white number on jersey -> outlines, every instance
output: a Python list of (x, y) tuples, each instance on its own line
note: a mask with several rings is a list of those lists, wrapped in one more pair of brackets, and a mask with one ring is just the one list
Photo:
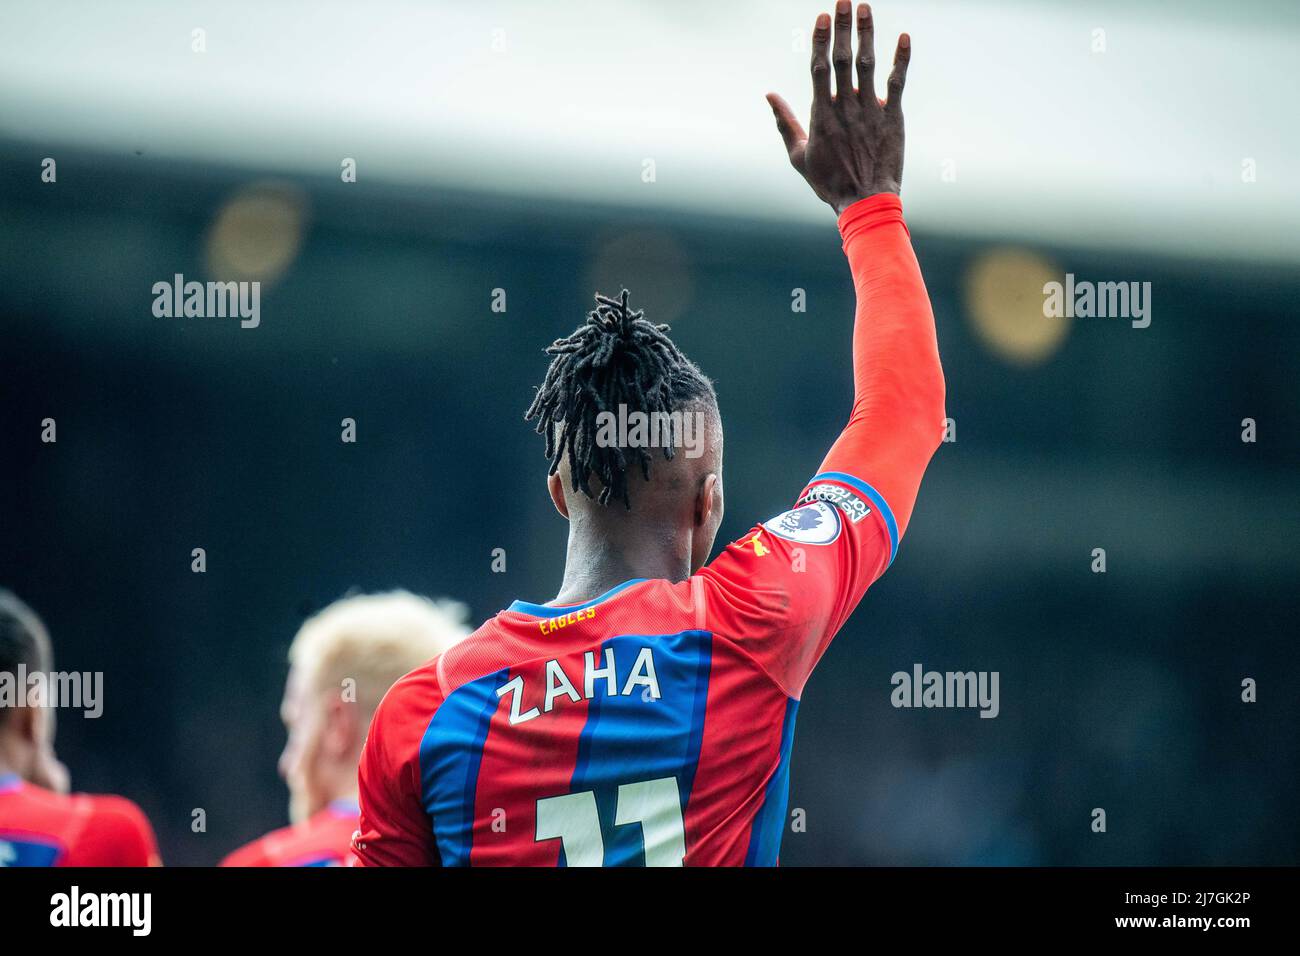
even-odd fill
[[(614, 825), (641, 823), (646, 866), (682, 866), (685, 854), (685, 832), (679, 785), (675, 776), (619, 785)], [(589, 790), (554, 797), (539, 799), (536, 806), (536, 841), (561, 838), (567, 866), (602, 867), (604, 860), (604, 844), (594, 791)]]

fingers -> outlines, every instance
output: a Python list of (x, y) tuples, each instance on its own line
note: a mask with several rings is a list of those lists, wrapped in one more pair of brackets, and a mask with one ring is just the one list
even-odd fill
[(778, 128), (786, 147), (788, 153), (793, 151), (798, 145), (806, 141), (807, 135), (796, 116), (786, 101), (776, 93), (768, 93), (767, 99), (773, 111)]
[[(814, 25), (811, 68), (813, 83), (813, 124), (815, 128), (819, 109), (853, 92), (853, 75), (852, 30), (854, 19), (851, 0), (837, 0), (835, 9), (833, 47), (830, 14), (821, 14)], [(887, 99), (883, 102), (877, 99), (874, 87), (874, 23), (870, 5), (862, 2), (857, 9), (858, 54), (856, 59), (858, 95), (862, 104), (882, 105), (891, 111), (899, 111), (911, 52), (910, 36), (905, 33), (900, 35), (887, 85)], [(832, 97), (830, 76), (832, 60), (834, 67), (836, 92)]]
[(859, 97), (862, 104), (878, 108), (879, 104), (874, 89), (874, 71), (875, 65), (874, 42), (874, 25), (870, 5), (864, 3), (859, 5), (857, 12), (858, 35), (857, 78)]
[(886, 111), (896, 112), (900, 110), (902, 97), (911, 50), (910, 38), (907, 33), (902, 33), (899, 39), (895, 54), (893, 67), (888, 82), (888, 96), (885, 106)]
[(853, 16), (851, 0), (838, 0), (835, 7), (833, 51), (832, 55), (836, 84), (836, 97), (845, 98), (853, 91), (852, 71), (853, 67), (852, 42), (852, 34)]
[(832, 98), (830, 76), (830, 64), (827, 56), (831, 33), (831, 20), (828, 14), (823, 13), (818, 16), (813, 31), (811, 68), (813, 88), (813, 106), (814, 114), (819, 108), (829, 108)]

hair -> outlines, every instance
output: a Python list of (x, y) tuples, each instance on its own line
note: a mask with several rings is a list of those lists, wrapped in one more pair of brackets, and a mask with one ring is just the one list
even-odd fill
[(338, 689), (346, 678), (355, 680), (356, 700), (368, 718), (392, 685), (400, 678), (445, 651), (469, 633), (466, 605), (445, 599), (433, 601), (400, 589), (386, 593), (349, 596), (335, 601), (304, 622), (289, 649), (289, 663), (300, 670), (305, 686), (313, 690)]
[[(31, 671), (47, 671), (51, 665), (51, 646), (47, 631), (37, 614), (15, 595), (7, 590), (0, 589), (0, 673), (8, 673), (16, 676), (20, 665)], [(0, 723), (4, 723), (8, 712), (0, 709)]]
[[(607, 412), (616, 414), (619, 406), (649, 414), (679, 411), (702, 400), (717, 405), (713, 383), (677, 347), (667, 335), (671, 327), (646, 321), (643, 310), (629, 310), (629, 290), (623, 289), (618, 301), (596, 293), (597, 307), (571, 336), (558, 339), (544, 351), (554, 357), (524, 420), (537, 419), (536, 431), (545, 436), (545, 451), (550, 463), (548, 474), (555, 474), (567, 455), (573, 489), (604, 505), (617, 498), (630, 510), (628, 472), (638, 463), (644, 478), (649, 480), (652, 455), (643, 447), (627, 449), (597, 441), (599, 414)], [(665, 460), (674, 458), (676, 435), (662, 447)], [(593, 492), (589, 481), (593, 474), (602, 486), (598, 495)]]

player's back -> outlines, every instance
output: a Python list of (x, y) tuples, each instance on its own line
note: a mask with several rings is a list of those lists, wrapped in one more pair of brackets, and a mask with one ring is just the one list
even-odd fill
[[(400, 794), (386, 807), (383, 792), (390, 783), (418, 794), (426, 818), (408, 821), (412, 835), (431, 821), (443, 865), (773, 865), (776, 860), (785, 813), (797, 692), (776, 676), (813, 663), (830, 620), (800, 618), (795, 629), (813, 634), (794, 657), (780, 650), (783, 613), (798, 605), (802, 581), (771, 591), (730, 592), (728, 578), (744, 578), (750, 564), (772, 554), (772, 566), (786, 556), (773, 554), (777, 541), (758, 530), (730, 546), (720, 562), (684, 582), (631, 581), (583, 605), (556, 607), (515, 602), (460, 644), (395, 685), (371, 728), (374, 767), (362, 766), (363, 786), (373, 778), (371, 815), (393, 818), (402, 812)], [(363, 806), (361, 861), (416, 863), (409, 855), (387, 856)], [(828, 522), (840, 523), (829, 507), (817, 505)], [(760, 631), (773, 638), (749, 643), (745, 638)]]
[[(783, 817), (789, 739), (781, 730), (792, 721), (795, 704), (732, 643), (712, 632), (692, 596), (694, 584), (657, 581), (632, 582), (588, 604), (567, 608), (515, 603), (440, 661), (445, 686), (456, 686), (432, 720), (426, 741), (439, 772), (431, 810), (440, 844), (458, 855), (470, 849), (473, 864), (552, 865), (675, 865), (756, 862), (777, 846)], [(438, 828), (439, 820), (463, 820), (468, 814), (475, 823), (470, 844), (463, 824)], [(500, 666), (479, 677), (488, 658)], [(456, 784), (477, 777), (474, 788)]]
[(142, 811), (132, 802), (122, 797), (83, 794), (63, 795), (23, 782), (15, 775), (0, 776), (0, 866), (138, 866), (155, 865), (159, 862), (153, 832)]
[(395, 684), (376, 712), (360, 767), (361, 819), (354, 850), (365, 865), (775, 865), (788, 799), (789, 760), (799, 697), (812, 669), (867, 587), (885, 569), (897, 546), (893, 520), (872, 488), (849, 475), (823, 473), (807, 486), (796, 507), (754, 528), (686, 581), (632, 580), (583, 605), (557, 607), (514, 602), (458, 645)]

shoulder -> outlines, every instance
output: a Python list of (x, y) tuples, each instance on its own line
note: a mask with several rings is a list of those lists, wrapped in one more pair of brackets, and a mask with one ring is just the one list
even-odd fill
[(441, 682), (438, 675), (441, 654), (400, 678), (385, 694), (376, 712), (375, 721), (382, 717), (387, 721), (399, 720), (410, 717), (419, 712), (435, 708), (442, 698)]
[(461, 686), (517, 662), (523, 652), (518, 641), (511, 638), (511, 630), (500, 622), (503, 612), (488, 621), (455, 645), (398, 680), (384, 696), (371, 723), (371, 735), (400, 739), (403, 745), (419, 739), (442, 704)]
[(104, 860), (103, 865), (148, 866), (158, 862), (154, 832), (146, 816), (139, 806), (129, 799), (115, 795), (76, 794), (68, 799), (75, 815), (84, 816), (84, 823), (70, 853), (79, 857), (83, 855)]
[(130, 799), (117, 795), (76, 794), (69, 799), (76, 801), (84, 801), (88, 804), (91, 817), (97, 824), (104, 827), (139, 832), (151, 829), (143, 810)]
[(283, 831), (273, 831), (244, 845), (233, 851), (220, 861), (219, 866), (224, 867), (266, 867), (272, 865), (267, 849), (268, 839)]
[(350, 841), (357, 822), (337, 817), (328, 810), (324, 810), (307, 822), (274, 830), (236, 850), (223, 859), (220, 865), (224, 867), (288, 867), (340, 865), (350, 858)]

